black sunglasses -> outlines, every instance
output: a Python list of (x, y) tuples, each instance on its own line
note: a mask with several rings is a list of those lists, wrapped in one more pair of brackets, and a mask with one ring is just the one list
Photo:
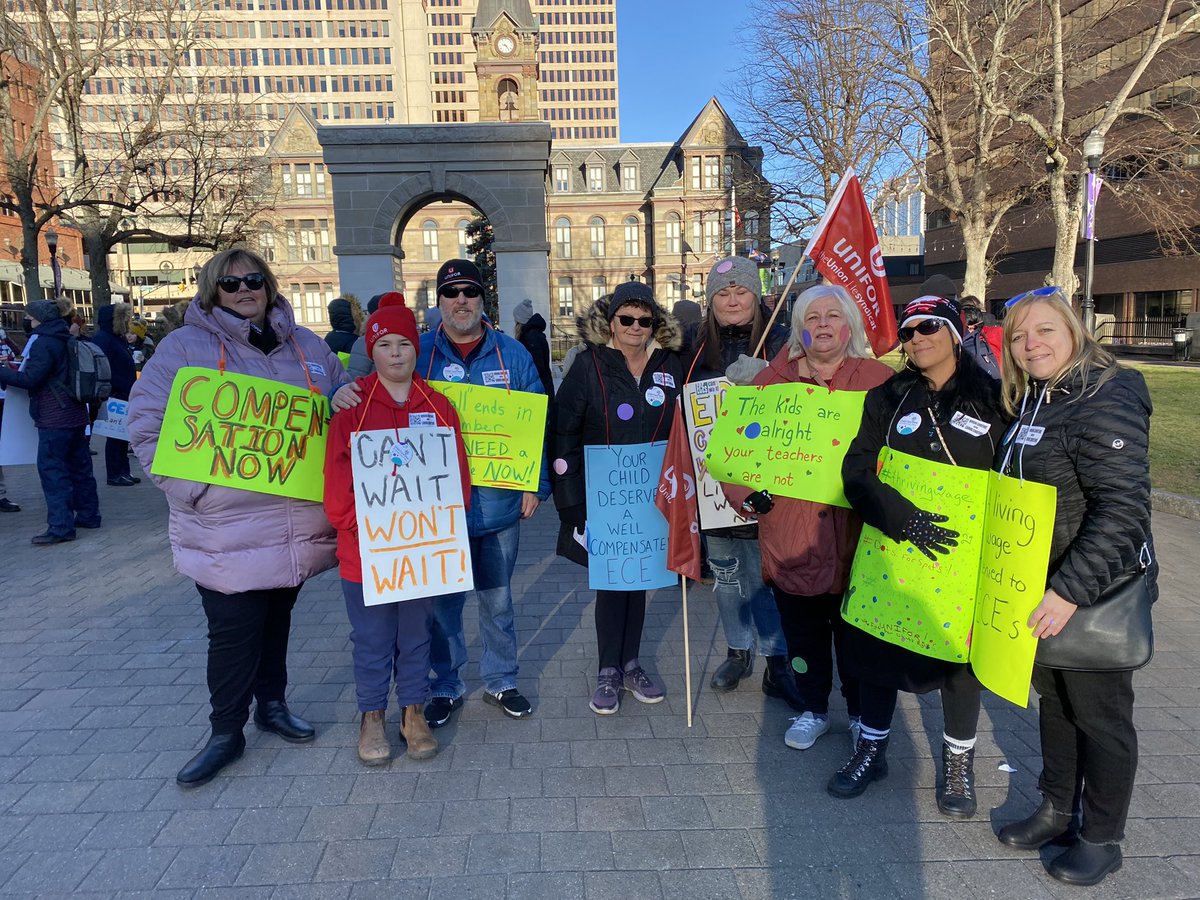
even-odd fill
[(930, 318), (922, 320), (914, 326), (898, 328), (897, 334), (900, 341), (903, 343), (910, 341), (916, 332), (928, 336), (935, 334), (946, 324), (943, 320)]
[(472, 286), (468, 286), (458, 287), (450, 286), (439, 291), (439, 296), (448, 299), (454, 299), (461, 295), (473, 299), (481, 296), (482, 292), (478, 287)]
[(224, 275), (217, 278), (216, 283), (223, 292), (230, 294), (237, 293), (243, 282), (247, 289), (254, 291), (264, 287), (266, 279), (261, 273), (250, 273), (243, 276)]
[(622, 314), (615, 316), (620, 324), (625, 327), (631, 327), (636, 323), (643, 328), (648, 329), (654, 325), (654, 318), (650, 316), (635, 317), (631, 315)]

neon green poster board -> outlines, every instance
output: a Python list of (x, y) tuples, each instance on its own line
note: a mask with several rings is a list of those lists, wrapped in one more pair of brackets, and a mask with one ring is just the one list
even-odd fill
[(535, 492), (539, 486), (548, 402), (546, 395), (495, 387), (431, 380), (431, 385), (450, 400), (459, 416), (473, 485), (503, 488)]
[(706, 453), (709, 472), (719, 481), (769, 491), (773, 494), (849, 508), (842, 486), (841, 464), (850, 442), (858, 433), (866, 392), (833, 391), (813, 385), (787, 384), (763, 386), (732, 386), (726, 389)]
[(959, 532), (958, 546), (932, 562), (909, 542), (894, 542), (872, 526), (863, 527), (842, 612), (843, 619), (877, 637), (920, 654), (954, 662), (971, 662), (980, 681), (989, 689), (1020, 706), (1026, 706), (1036, 642), (1025, 623), (1044, 593), (1055, 510), (1054, 487), (1002, 477), (997, 473), (932, 462), (884, 448), (880, 478), (911, 499), (919, 508), (949, 517), (943, 526)]
[(168, 399), (152, 469), (154, 474), (269, 494), (321, 502), (323, 495), (323, 473), (329, 405), (324, 396), (311, 390), (267, 379), (196, 367), (183, 367), (177, 372)]

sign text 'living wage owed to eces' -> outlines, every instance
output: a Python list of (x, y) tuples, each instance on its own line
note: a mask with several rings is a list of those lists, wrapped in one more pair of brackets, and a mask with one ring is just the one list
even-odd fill
[(549, 398), (542, 394), (464, 383), (434, 381), (430, 384), (450, 400), (459, 416), (473, 485), (537, 492), (539, 485)]

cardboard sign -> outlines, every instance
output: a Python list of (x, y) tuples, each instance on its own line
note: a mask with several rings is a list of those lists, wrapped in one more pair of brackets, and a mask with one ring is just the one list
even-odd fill
[(127, 422), (128, 408), (128, 401), (109, 398), (101, 409), (100, 415), (92, 427), (93, 434), (123, 441), (129, 441), (129, 434)]
[(858, 434), (866, 392), (832, 391), (815, 385), (783, 384), (763, 386), (730, 386), (726, 390), (706, 452), (707, 468), (717, 480), (789, 497), (849, 508), (842, 486), (841, 464), (851, 440)]
[(0, 465), (21, 465), (36, 464), (39, 440), (37, 430), (29, 413), (29, 395), (24, 389), (8, 387), (3, 405), (3, 419), (0, 423)]
[(686, 384), (683, 390), (683, 408), (688, 437), (688, 444), (696, 480), (696, 495), (701, 530), (707, 530), (752, 524), (754, 520), (740, 515), (727, 499), (720, 485), (709, 471), (706, 455), (725, 391), (733, 384), (726, 379), (718, 378)]
[(459, 416), (473, 485), (536, 492), (539, 486), (548, 404), (548, 398), (543, 394), (463, 383), (431, 381), (431, 385), (450, 400)]
[(586, 543), (589, 560), (589, 588), (608, 590), (640, 590), (674, 586), (678, 577), (666, 568), (668, 541), (666, 520), (654, 503), (667, 442), (626, 445), (584, 447), (587, 515)]
[(1054, 487), (1002, 477), (997, 473), (932, 462), (884, 448), (880, 478), (911, 499), (921, 509), (949, 517), (943, 526), (958, 532), (957, 547), (931, 561), (909, 542), (894, 542), (875, 528), (864, 526), (842, 610), (843, 619), (877, 637), (920, 654), (952, 662), (971, 663), (978, 678), (989, 689), (1020, 706), (1026, 706), (1036, 642), (1025, 622), (1044, 594), (1055, 508)]
[(365, 604), (369, 606), (471, 590), (474, 586), (459, 465), (453, 429), (443, 427), (386, 429), (351, 434), (351, 459)]
[(166, 407), (152, 470), (155, 475), (183, 478), (227, 487), (321, 502), (323, 495), (323, 472), (329, 404), (321, 394), (277, 381), (197, 367), (184, 367), (177, 372)]

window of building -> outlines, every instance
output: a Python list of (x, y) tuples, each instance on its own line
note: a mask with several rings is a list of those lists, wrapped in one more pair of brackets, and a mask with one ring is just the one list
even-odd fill
[(602, 166), (597, 163), (587, 165), (587, 179), (589, 191), (598, 192), (604, 190), (604, 174)]
[(327, 196), (326, 178), (326, 170), (324, 164), (316, 164), (314, 176), (315, 196), (319, 197), (323, 197)]
[(435, 261), (440, 259), (439, 250), (438, 231), (438, 227), (436, 222), (432, 220), (427, 220), (422, 223), (422, 242), (424, 250), (424, 258), (428, 261)]
[(558, 295), (558, 315), (561, 317), (569, 317), (575, 315), (573, 291), (573, 278), (569, 276), (563, 276), (558, 279), (557, 293)]
[(295, 195), (298, 197), (309, 197), (313, 196), (313, 177), (311, 164), (297, 164), (295, 167)]
[(601, 258), (606, 256), (606, 233), (605, 222), (603, 218), (597, 216), (591, 218), (589, 222), (590, 238), (590, 246), (591, 256), (595, 258)]
[(637, 166), (630, 164), (624, 164), (621, 166), (622, 190), (629, 192), (634, 192), (638, 190), (638, 170)]
[(691, 160), (691, 185), (692, 189), (697, 190), (701, 189), (702, 183), (701, 167), (702, 163), (700, 157), (693, 157)]
[(271, 223), (267, 222), (263, 222), (258, 225), (258, 238), (259, 252), (267, 262), (272, 263), (277, 261), (277, 247), (275, 229)]
[(627, 216), (624, 221), (624, 236), (625, 256), (635, 257), (640, 255), (639, 221), (636, 216)]
[(707, 190), (715, 190), (720, 188), (720, 157), (704, 157), (704, 170), (703, 187)]
[(759, 220), (759, 216), (758, 212), (753, 210), (746, 213), (743, 224), (745, 236), (754, 237), (758, 235)]
[(702, 246), (705, 253), (715, 253), (720, 249), (721, 225), (718, 212), (707, 212), (702, 214), (703, 236), (703, 242)]
[(682, 275), (678, 274), (671, 274), (667, 276), (667, 299), (673, 307), (674, 303), (684, 299)]
[(462, 219), (457, 224), (459, 250), (458, 254), (460, 258), (467, 258), (469, 238), (467, 234), (467, 229), (470, 223), (468, 219)]
[(591, 299), (594, 303), (607, 293), (607, 286), (606, 277), (602, 275), (597, 275), (592, 277), (592, 294)]
[(556, 257), (562, 259), (571, 259), (571, 223), (569, 219), (565, 217), (558, 217), (555, 222), (555, 249)]
[(556, 165), (554, 168), (554, 179), (555, 191), (558, 193), (565, 193), (570, 191), (570, 170), (568, 166), (564, 165)]
[(667, 252), (673, 254), (678, 254), (682, 253), (682, 220), (678, 213), (672, 212), (667, 214), (665, 221), (665, 226), (666, 248)]
[(327, 312), (326, 306), (322, 296), (320, 284), (313, 284), (305, 283), (303, 287), (303, 295), (304, 317), (307, 322), (315, 324), (320, 323), (326, 320)]

